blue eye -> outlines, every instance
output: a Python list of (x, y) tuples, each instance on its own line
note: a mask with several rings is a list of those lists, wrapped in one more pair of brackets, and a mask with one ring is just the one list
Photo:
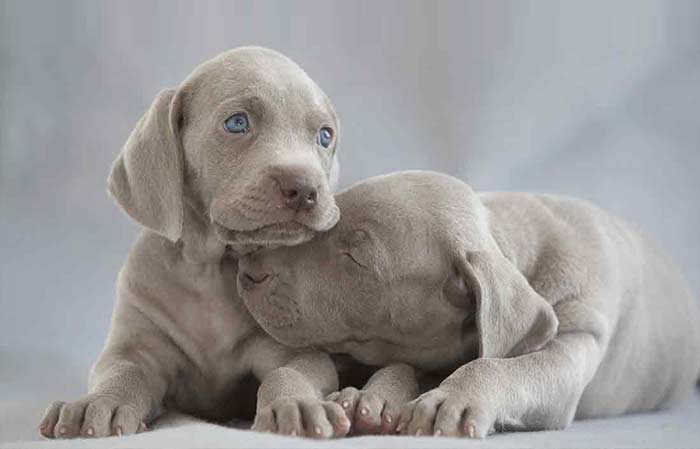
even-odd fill
[(333, 140), (333, 130), (328, 127), (324, 127), (319, 130), (318, 142), (322, 147), (327, 148), (330, 146)]
[(248, 132), (249, 128), (249, 122), (247, 114), (241, 112), (235, 114), (230, 117), (225, 121), (224, 126), (227, 131), (231, 133), (244, 133)]

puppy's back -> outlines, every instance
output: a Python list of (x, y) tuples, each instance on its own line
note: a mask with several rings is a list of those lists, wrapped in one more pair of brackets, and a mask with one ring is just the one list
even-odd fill
[(479, 195), (489, 212), (489, 227), (505, 255), (518, 266), (536, 291), (553, 303), (563, 299), (576, 298), (595, 308), (604, 316), (611, 331), (606, 346), (606, 355), (596, 374), (584, 393), (577, 413), (577, 417), (608, 416), (627, 412), (653, 410), (673, 404), (686, 396), (695, 383), (700, 371), (700, 307), (677, 267), (638, 227), (584, 200), (545, 194), (487, 192)]

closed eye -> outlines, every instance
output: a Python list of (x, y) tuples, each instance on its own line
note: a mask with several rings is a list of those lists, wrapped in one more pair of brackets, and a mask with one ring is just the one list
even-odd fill
[(340, 253), (342, 256), (347, 258), (360, 267), (364, 269), (369, 271), (371, 269), (365, 265), (361, 263), (349, 252), (345, 251), (341, 251), (341, 253)]

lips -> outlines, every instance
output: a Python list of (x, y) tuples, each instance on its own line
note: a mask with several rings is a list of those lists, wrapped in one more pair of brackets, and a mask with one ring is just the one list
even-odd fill
[(252, 230), (240, 231), (229, 228), (217, 222), (214, 222), (216, 235), (219, 239), (227, 243), (234, 245), (260, 245), (269, 246), (274, 245), (291, 246), (303, 243), (312, 239), (314, 235), (314, 231), (308, 227), (298, 222), (291, 221), (271, 224)]

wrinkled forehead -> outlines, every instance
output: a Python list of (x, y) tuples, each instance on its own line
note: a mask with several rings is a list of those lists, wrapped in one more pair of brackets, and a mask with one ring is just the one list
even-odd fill
[(421, 252), (425, 251), (426, 246), (435, 246), (435, 225), (431, 219), (431, 215), (420, 199), (403, 189), (380, 185), (370, 186), (360, 185), (343, 192), (336, 196), (336, 201), (341, 211), (341, 218), (335, 230), (343, 234), (352, 234), (358, 231), (365, 231), (390, 253), (400, 253), (407, 255), (411, 253), (411, 249)]
[(234, 99), (250, 107), (260, 106), (323, 112), (331, 114), (335, 118), (333, 110), (324, 94), (302, 69), (292, 61), (280, 54), (262, 49), (227, 52), (203, 64), (195, 70), (185, 83), (196, 88), (191, 89), (192, 102), (199, 107), (210, 107), (230, 99)]

